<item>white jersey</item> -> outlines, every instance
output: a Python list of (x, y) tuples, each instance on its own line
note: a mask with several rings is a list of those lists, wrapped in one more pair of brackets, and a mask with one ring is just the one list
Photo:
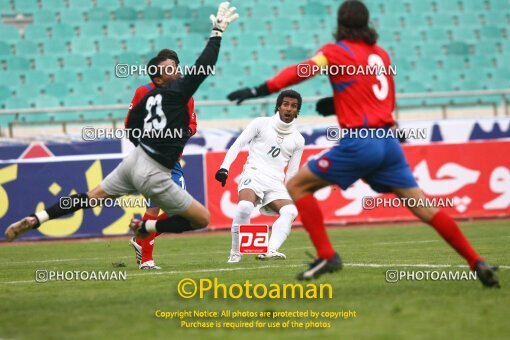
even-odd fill
[[(228, 170), (240, 151), (244, 147), (249, 143), (249, 155), (247, 161), (244, 166), (243, 172), (254, 171), (263, 176), (282, 182), (286, 182), (298, 172), (299, 166), (304, 146), (304, 138), (293, 125), (294, 121), (288, 124), (281, 121), (277, 112), (273, 117), (260, 117), (253, 120), (241, 134), (230, 148), (226, 155), (221, 167)], [(286, 176), (284, 168), (288, 166)]]

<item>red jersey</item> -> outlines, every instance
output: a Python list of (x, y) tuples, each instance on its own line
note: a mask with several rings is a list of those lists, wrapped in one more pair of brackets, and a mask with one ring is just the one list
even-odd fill
[(335, 110), (340, 126), (346, 128), (369, 127), (380, 127), (394, 124), (392, 113), (395, 105), (395, 88), (390, 59), (386, 51), (377, 45), (369, 45), (360, 41), (341, 40), (334, 43), (329, 43), (320, 48), (315, 56), (306, 62), (286, 68), (275, 77), (267, 82), (267, 86), (270, 92), (276, 92), (281, 89), (300, 82), (323, 72), (327, 71), (333, 91)]
[[(125, 127), (126, 125), (132, 108), (137, 105), (142, 98), (155, 87), (152, 82), (141, 86), (137, 88), (131, 102), (125, 121)], [(194, 111), (194, 99), (190, 98), (187, 105), (188, 106), (189, 122), (189, 127), (192, 131), (191, 135), (193, 136), (196, 132), (197, 126), (196, 115)]]

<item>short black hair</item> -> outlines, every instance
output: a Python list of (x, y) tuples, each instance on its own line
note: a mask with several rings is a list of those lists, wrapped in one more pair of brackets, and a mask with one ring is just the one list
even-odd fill
[(161, 56), (158, 55), (150, 60), (147, 65), (147, 70), (149, 74), (149, 76), (152, 82), (154, 82), (154, 79), (160, 77), (161, 75), (161, 69), (159, 66), (162, 62), (168, 59), (167, 57)]
[(298, 100), (298, 114), (300, 110), (302, 103), (302, 98), (300, 94), (296, 91), (291, 89), (287, 90), (285, 90), (280, 93), (277, 98), (275, 109), (275, 114), (278, 110), (278, 109), (282, 104), (285, 97), (289, 98), (293, 98)]
[(363, 41), (369, 45), (373, 45), (377, 43), (378, 35), (374, 28), (369, 26), (369, 11), (365, 4), (358, 0), (347, 0), (341, 4), (338, 10), (337, 17), (337, 30), (334, 36), (336, 40), (342, 40), (346, 39), (356, 41)]
[(157, 55), (159, 57), (164, 57), (167, 59), (169, 59), (174, 60), (177, 65), (180, 63), (177, 52), (173, 51), (175, 50), (167, 49), (163, 49), (159, 51)]

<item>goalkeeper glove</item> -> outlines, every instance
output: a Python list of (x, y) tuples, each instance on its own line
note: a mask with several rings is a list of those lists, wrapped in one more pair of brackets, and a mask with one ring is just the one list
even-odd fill
[(327, 97), (320, 99), (316, 104), (316, 110), (319, 114), (324, 116), (335, 115), (334, 101), (334, 97)]
[(221, 37), (223, 33), (231, 22), (235, 21), (239, 16), (239, 14), (235, 13), (236, 7), (229, 7), (230, 3), (228, 2), (223, 2), (218, 6), (218, 11), (216, 16), (212, 14), (209, 17), (211, 21), (213, 26), (210, 37)]
[(257, 87), (239, 89), (230, 93), (227, 97), (230, 101), (236, 101), (236, 104), (241, 104), (244, 100), (259, 97), (266, 96), (270, 94), (269, 90), (265, 82), (263, 84)]
[(226, 183), (226, 181), (228, 177), (228, 170), (227, 170), (223, 168), (219, 169), (215, 175), (215, 179), (221, 183), (222, 183), (222, 187), (224, 187)]

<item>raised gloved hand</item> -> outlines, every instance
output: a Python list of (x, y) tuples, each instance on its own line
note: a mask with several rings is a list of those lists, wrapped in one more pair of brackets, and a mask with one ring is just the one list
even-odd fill
[(211, 21), (213, 26), (211, 34), (211, 37), (221, 37), (223, 33), (231, 22), (235, 21), (239, 16), (236, 12), (236, 7), (229, 7), (231, 2), (222, 2), (219, 6), (216, 16), (212, 14), (209, 17)]
[(220, 182), (222, 183), (222, 187), (224, 187), (226, 183), (226, 181), (228, 177), (228, 170), (227, 170), (223, 168), (219, 169), (215, 175), (215, 179)]
[(335, 115), (334, 101), (334, 97), (325, 97), (317, 101), (316, 106), (316, 110), (320, 115), (324, 116)]
[(265, 96), (269, 95), (270, 93), (265, 82), (263, 84), (257, 87), (248, 88), (248, 87), (237, 90), (230, 93), (227, 97), (230, 101), (236, 101), (236, 104), (241, 104), (244, 100), (254, 98)]

